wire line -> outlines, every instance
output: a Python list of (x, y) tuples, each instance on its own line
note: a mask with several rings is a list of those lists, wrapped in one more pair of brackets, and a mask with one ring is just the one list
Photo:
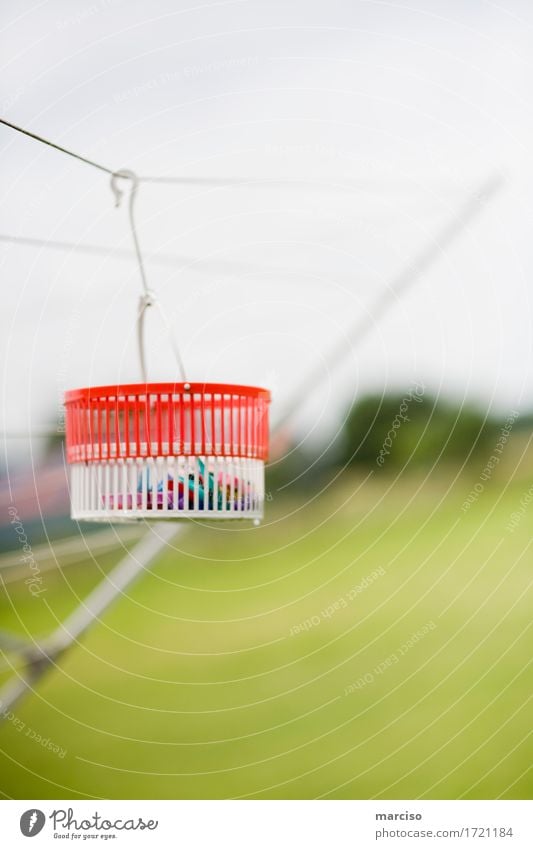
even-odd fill
[[(273, 188), (283, 186), (304, 187), (316, 184), (316, 181), (286, 178), (282, 179), (263, 177), (231, 177), (160, 176), (145, 176), (139, 175), (137, 178), (138, 182), (157, 184), (202, 186), (220, 188), (227, 186), (242, 186), (246, 187), (261, 186), (267, 186)], [(129, 178), (129, 172), (119, 169), (112, 169), (62, 146), (46, 138), (10, 122), (0, 117), (0, 123), (28, 137), (115, 177)], [(342, 189), (349, 191), (353, 188), (344, 178), (335, 178), (332, 185), (329, 181), (318, 181), (318, 185), (337, 190)], [(358, 189), (363, 188), (359, 184)]]

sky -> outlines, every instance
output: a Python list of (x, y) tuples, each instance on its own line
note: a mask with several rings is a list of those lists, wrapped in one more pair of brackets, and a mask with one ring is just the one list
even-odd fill
[[(421, 383), (437, 395), (475, 401), (488, 411), (527, 410), (533, 406), (532, 244), (532, 78), (533, 6), (525, 0), (411, 0), (407, 2), (266, 2), (177, 3), (166, 0), (71, 2), (5, 0), (1, 14), (0, 114), (5, 118), (114, 169), (128, 168), (143, 176), (188, 178), (182, 183), (141, 182), (136, 202), (136, 215), (149, 285), (157, 294), (178, 340), (189, 379), (258, 384), (273, 390), (273, 419), (296, 401), (295, 431), (310, 443), (334, 431), (344, 410), (365, 392), (397, 391)], [(0, 241), (2, 276), (1, 341), (3, 431), (56, 427), (65, 388), (140, 380), (135, 325), (141, 282), (133, 253), (126, 201), (116, 208), (108, 175), (0, 126), (1, 180), (0, 236), (107, 248), (102, 254)], [(171, 348), (159, 315), (152, 309), (147, 320), (148, 374), (155, 381), (179, 379)], [(434, 259), (404, 296), (395, 296), (394, 285), (428, 248)], [(479, 208), (450, 244), (442, 243), (442, 233), (477, 193)], [(39, 439), (9, 441), (9, 455), (39, 451)], [(362, 320), (371, 329), (361, 344), (352, 345), (351, 328)], [(345, 338), (347, 355), (332, 369), (328, 353)], [(392, 308), (378, 317), (375, 304), (388, 291)], [(302, 399), (298, 387), (310, 372), (317, 377)], [(491, 178), (500, 182), (489, 199), (482, 188)]]

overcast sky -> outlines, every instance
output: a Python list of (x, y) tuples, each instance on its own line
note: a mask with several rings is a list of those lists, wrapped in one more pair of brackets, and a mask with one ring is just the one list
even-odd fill
[[(357, 394), (425, 383), (437, 393), (478, 400), (486, 407), (525, 409), (533, 404), (532, 377), (532, 83), (533, 5), (527, 0), (412, 0), (408, 2), (270, 2), (179, 3), (159, 0), (74, 2), (8, 0), (2, 4), (1, 115), (115, 169), (128, 167), (143, 175), (296, 179), (306, 185), (141, 185), (136, 213), (148, 277), (172, 320), (190, 378), (264, 384), (273, 390), (277, 415), (308, 371), (320, 367), (323, 376), (296, 422), (299, 432), (324, 432)], [(2, 243), (0, 338), (3, 373), (3, 428), (53, 423), (64, 388), (139, 379), (134, 324), (140, 283), (133, 256), (102, 256)], [(0, 126), (2, 181), (1, 235), (124, 249), (131, 247), (126, 204), (116, 210), (108, 176)], [(436, 246), (435, 263), (383, 319), (373, 322), (372, 307), (381, 294), (428, 245)], [(490, 175), (502, 175), (502, 186), (451, 245), (438, 249), (439, 233)], [(149, 375), (153, 380), (177, 379), (176, 368), (156, 313), (148, 321)], [(333, 371), (328, 370), (327, 353), (362, 315), (374, 324), (371, 335)]]

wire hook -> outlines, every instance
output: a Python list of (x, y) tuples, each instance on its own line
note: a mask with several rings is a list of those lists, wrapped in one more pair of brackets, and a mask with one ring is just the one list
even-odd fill
[(128, 204), (130, 225), (142, 284), (143, 292), (140, 298), (137, 322), (137, 329), (140, 365), (143, 383), (147, 382), (146, 360), (144, 346), (144, 321), (146, 308), (156, 305), (158, 308), (166, 328), (182, 380), (186, 382), (185, 370), (178, 346), (172, 334), (172, 330), (158, 301), (155, 294), (148, 286), (135, 220), (134, 207), (139, 185), (139, 179), (136, 173), (128, 169), (122, 169), (112, 173), (110, 183), (115, 199), (115, 206), (119, 208), (125, 191), (119, 185), (118, 181), (122, 179), (130, 180), (129, 206)]

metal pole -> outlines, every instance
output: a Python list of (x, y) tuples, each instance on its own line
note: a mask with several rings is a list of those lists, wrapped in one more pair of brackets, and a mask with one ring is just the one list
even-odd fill
[(38, 646), (30, 646), (24, 653), (29, 662), (25, 675), (14, 679), (6, 684), (0, 691), (0, 721), (5, 718), (8, 711), (25, 695), (62, 653), (75, 643), (87, 630), (120, 596), (141, 574), (149, 569), (152, 564), (164, 550), (170, 540), (183, 530), (183, 526), (177, 528), (174, 524), (161, 522), (152, 526), (144, 536), (74, 610), (57, 629)]

